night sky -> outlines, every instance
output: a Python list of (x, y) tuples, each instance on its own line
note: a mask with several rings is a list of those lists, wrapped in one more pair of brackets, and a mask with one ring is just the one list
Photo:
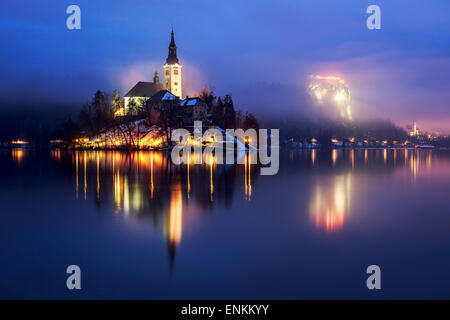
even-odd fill
[[(351, 91), (353, 111), (360, 116), (390, 119), (401, 125), (417, 121), (420, 128), (450, 132), (450, 0), (388, 0), (340, 0), (292, 0), (242, 0), (118, 1), (108, 0), (40, 1), (7, 0), (0, 3), (0, 73), (2, 109), (20, 105), (36, 106), (55, 105), (65, 108), (81, 104), (90, 98), (97, 89), (108, 91), (118, 88), (123, 95), (139, 80), (151, 81), (155, 70), (161, 72), (167, 54), (172, 24), (174, 28), (179, 60), (183, 66), (184, 89), (186, 94), (193, 95), (205, 85), (214, 87), (217, 94), (231, 93), (237, 106), (254, 111), (258, 114), (280, 112), (296, 114), (302, 108), (301, 97), (309, 74), (329, 75), (343, 77)], [(381, 6), (382, 30), (367, 30), (366, 25), (366, 9), (371, 3)], [(66, 7), (74, 3), (81, 7), (81, 30), (70, 31), (66, 27)]]

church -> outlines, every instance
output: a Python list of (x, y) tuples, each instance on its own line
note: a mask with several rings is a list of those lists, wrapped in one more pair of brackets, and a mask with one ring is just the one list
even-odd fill
[(173, 29), (172, 28), (171, 37), (171, 41), (169, 45), (169, 49), (168, 56), (164, 65), (163, 66), (163, 79), (162, 84), (156, 71), (153, 78), (153, 82), (148, 82), (140, 81), (124, 95), (124, 111), (119, 115), (128, 114), (130, 108), (135, 108), (143, 107), (149, 99), (161, 90), (167, 90), (175, 96), (181, 99), (183, 98), (182, 93), (182, 66), (179, 61), (177, 55), (177, 48), (175, 42)]

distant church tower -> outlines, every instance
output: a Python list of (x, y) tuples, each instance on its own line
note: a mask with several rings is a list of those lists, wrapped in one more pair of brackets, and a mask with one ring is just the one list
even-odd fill
[(167, 90), (176, 96), (182, 99), (182, 83), (181, 70), (182, 66), (179, 63), (176, 52), (177, 48), (174, 39), (174, 33), (172, 27), (171, 37), (171, 41), (169, 47), (169, 51), (168, 56), (165, 63), (163, 67), (164, 71), (163, 78), (163, 85), (165, 90)]
[(155, 86), (159, 86), (160, 85), (160, 81), (159, 77), (158, 72), (155, 71), (154, 77), (153, 78), (153, 82)]

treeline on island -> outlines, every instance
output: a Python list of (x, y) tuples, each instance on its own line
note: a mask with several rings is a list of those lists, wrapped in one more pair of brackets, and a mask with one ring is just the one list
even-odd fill
[(303, 141), (315, 138), (322, 141), (329, 141), (333, 138), (342, 140), (351, 137), (363, 139), (371, 138), (379, 140), (395, 140), (400, 141), (408, 139), (409, 135), (404, 129), (387, 120), (355, 121), (343, 121), (327, 119), (323, 117), (292, 117), (274, 116), (269, 119), (262, 117), (261, 122), (263, 126), (270, 125), (276, 128), (281, 128), (280, 133), (280, 140), (287, 140)]
[(273, 116), (272, 118), (260, 118), (262, 126), (271, 126), (274, 128), (280, 128), (280, 141), (292, 141), (301, 142), (310, 141), (315, 138), (322, 147), (331, 146), (332, 139), (337, 139), (341, 141), (345, 141), (351, 138), (362, 140), (371, 139), (375, 140), (404, 141), (411, 138), (404, 129), (387, 120), (355, 121), (342, 121), (329, 119), (322, 117), (295, 117)]
[[(171, 141), (171, 130), (184, 126), (177, 116), (177, 109), (179, 105), (179, 100), (169, 101), (156, 111), (147, 104), (146, 100), (138, 101), (131, 100), (128, 105), (127, 113), (118, 115), (120, 110), (124, 109), (124, 101), (117, 90), (111, 93), (107, 93), (97, 90), (92, 99), (84, 104), (76, 117), (71, 115), (62, 121), (54, 135), (56, 139), (62, 140), (68, 146), (72, 146), (73, 142), (83, 138), (95, 137), (104, 132), (113, 130), (118, 136), (123, 137), (127, 148), (140, 148), (137, 140), (131, 133), (136, 130), (136, 124), (137, 120), (143, 120), (148, 127), (155, 126), (161, 129), (165, 136), (165, 141)], [(204, 87), (198, 96), (206, 103), (209, 119), (207, 126), (218, 126), (225, 129), (232, 129), (241, 128), (245, 130), (250, 128), (259, 129), (259, 124), (254, 114), (249, 112), (235, 109), (231, 95), (227, 94), (222, 97), (215, 95), (213, 90)]]
[(252, 128), (258, 131), (259, 127), (259, 123), (254, 114), (247, 111), (245, 113), (241, 110), (235, 110), (231, 95), (227, 94), (223, 97), (216, 97), (212, 89), (208, 89), (204, 87), (199, 96), (204, 100), (208, 107), (208, 110), (216, 124), (225, 129), (232, 129), (241, 128), (245, 130)]

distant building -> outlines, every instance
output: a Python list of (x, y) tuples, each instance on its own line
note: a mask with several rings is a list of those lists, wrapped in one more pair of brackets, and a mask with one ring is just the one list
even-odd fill
[(192, 126), (195, 121), (201, 121), (205, 123), (207, 121), (208, 113), (208, 108), (206, 103), (201, 98), (195, 97), (187, 97), (183, 100), (181, 100), (176, 96), (166, 90), (161, 90), (147, 100), (147, 108), (150, 120), (152, 123), (157, 124), (162, 110), (174, 110), (174, 115), (175, 115), (179, 126)]
[(207, 120), (208, 112), (208, 108), (206, 103), (201, 98), (195, 97), (186, 97), (186, 99), (181, 101), (180, 102), (177, 112), (177, 116), (181, 121), (183, 126), (188, 126), (193, 125), (193, 121), (200, 121), (204, 122)]
[(162, 85), (159, 81), (159, 77), (156, 71), (153, 78), (153, 82), (147, 82), (139, 81), (124, 97), (124, 110), (125, 114), (128, 114), (131, 105), (130, 104), (134, 103), (137, 108), (143, 108), (147, 100), (160, 90), (162, 89)]
[(179, 104), (179, 98), (166, 90), (160, 90), (147, 100), (147, 109), (150, 121), (155, 124), (159, 122), (160, 112), (162, 108), (167, 108), (172, 107), (177, 108)]
[(415, 121), (413, 121), (412, 130), (409, 134), (411, 135), (409, 136), (419, 136), (420, 132)]

